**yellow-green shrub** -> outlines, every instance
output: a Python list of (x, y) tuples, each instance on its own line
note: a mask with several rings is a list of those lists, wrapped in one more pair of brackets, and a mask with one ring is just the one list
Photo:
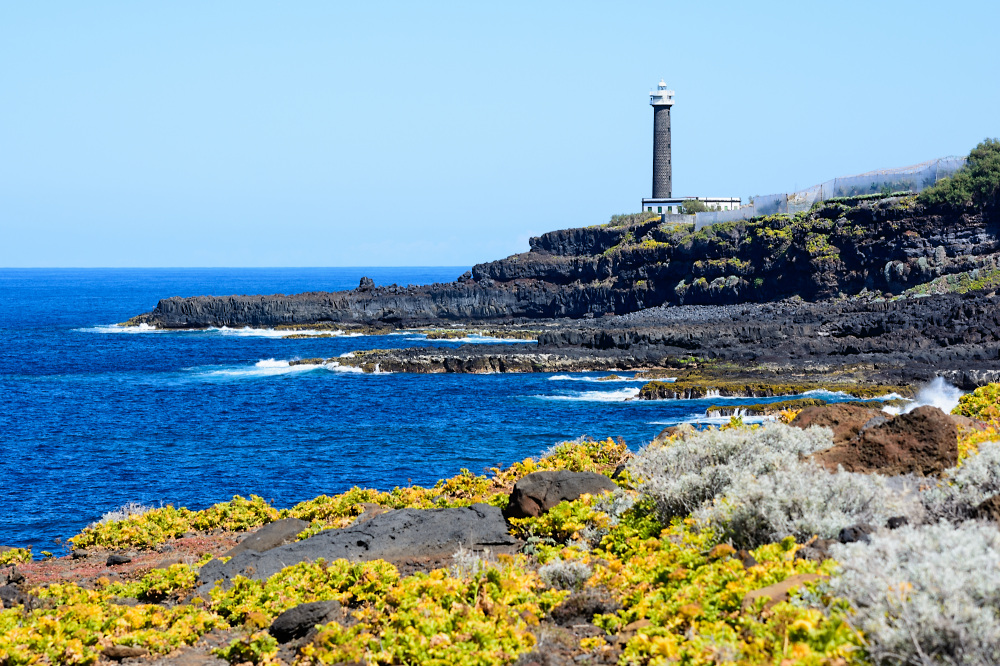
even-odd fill
[(17, 548), (12, 548), (2, 552), (0, 552), (0, 566), (12, 564), (25, 563), (32, 561), (31, 549)]

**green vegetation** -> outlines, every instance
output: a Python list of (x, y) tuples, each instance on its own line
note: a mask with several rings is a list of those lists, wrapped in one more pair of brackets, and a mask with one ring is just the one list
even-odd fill
[(997, 206), (1000, 202), (1000, 139), (986, 139), (970, 152), (967, 164), (950, 177), (944, 179), (921, 192), (918, 198), (922, 203), (933, 205), (945, 205), (953, 207), (961, 207), (971, 205), (981, 208)]
[(995, 290), (1000, 288), (1000, 266), (988, 265), (983, 267), (960, 273), (942, 276), (931, 281), (914, 287), (905, 291), (903, 295), (912, 296), (945, 293), (956, 293), (963, 294), (971, 291), (988, 290)]
[(643, 223), (661, 217), (658, 213), (643, 211), (643, 212), (628, 214), (616, 214), (612, 215), (610, 220), (606, 225), (610, 227), (616, 227), (631, 226)]
[(697, 200), (686, 200), (683, 204), (683, 214), (693, 214), (701, 212), (707, 212), (711, 210), (704, 202)]
[(30, 562), (32, 559), (32, 555), (30, 549), (18, 548), (11, 548), (6, 550), (0, 551), (0, 566)]

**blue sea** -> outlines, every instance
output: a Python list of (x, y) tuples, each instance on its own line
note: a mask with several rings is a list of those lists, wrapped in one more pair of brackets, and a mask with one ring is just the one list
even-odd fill
[(416, 346), (456, 347), (464, 341), (428, 341), (418, 333), (372, 336), (284, 339), (274, 330), (218, 330), (183, 332), (122, 329), (113, 324), (152, 309), (160, 298), (176, 296), (290, 293), (354, 288), (365, 275), (380, 285), (443, 282), (456, 279), (467, 267), (429, 268), (217, 269), (0, 269), (0, 544), (51, 550), (103, 514), (129, 502), (200, 509), (235, 496), (260, 495), (280, 507), (358, 485), (383, 489), (409, 484), (427, 485), (467, 468), (476, 472), (541, 454), (560, 441), (581, 437), (621, 437), (636, 450), (666, 426), (686, 421), (705, 422), (705, 406), (720, 401), (633, 401), (642, 381), (595, 382), (604, 373), (476, 375), (361, 374), (330, 366), (288, 366), (288, 360), (311, 357), (335, 357), (359, 349)]

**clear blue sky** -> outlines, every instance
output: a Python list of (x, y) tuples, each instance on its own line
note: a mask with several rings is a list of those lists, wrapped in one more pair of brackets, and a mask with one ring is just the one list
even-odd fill
[(806, 187), (832, 177), (968, 152), (980, 139), (1000, 135), (1000, 81), (994, 33), (1000, 22), (1000, 2), (717, 2), (525, 3), (241, 2), (6, 2), (0, 17), (0, 266), (287, 266), (466, 265), (526, 250), (529, 236), (553, 229), (602, 223), (613, 213), (636, 211), (650, 191), (652, 116), (647, 93), (663, 76), (677, 94), (673, 115), (674, 194), (745, 197)]

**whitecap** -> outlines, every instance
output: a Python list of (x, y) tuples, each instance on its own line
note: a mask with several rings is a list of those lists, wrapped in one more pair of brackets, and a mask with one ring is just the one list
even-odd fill
[[(591, 382), (606, 383), (629, 382), (642, 382), (647, 381), (641, 378), (631, 377), (624, 377), (620, 376), (614, 379), (602, 379), (601, 377), (589, 376), (574, 376), (561, 374), (548, 377), (548, 381), (570, 381)], [(663, 381), (673, 381), (671, 380), (660, 380)]]
[(342, 365), (339, 363), (334, 361), (334, 362), (323, 364), (322, 367), (327, 370), (332, 372), (354, 374), (362, 374), (365, 372), (359, 367)]
[(623, 402), (627, 400), (632, 400), (638, 396), (640, 389), (636, 388), (623, 388), (612, 391), (587, 391), (581, 392), (571, 395), (544, 395), (532, 396), (543, 400), (564, 401), (608, 402)]
[(134, 334), (157, 333), (165, 333), (170, 331), (166, 329), (160, 329), (145, 323), (142, 323), (136, 326), (124, 326), (119, 324), (101, 325), (85, 328), (74, 329), (75, 331), (82, 332), (110, 334)]
[(210, 327), (206, 331), (224, 336), (247, 337), (282, 338), (293, 335), (319, 336), (358, 337), (362, 334), (356, 333), (347, 334), (343, 330), (297, 329), (251, 328), (253, 327), (234, 328), (224, 327)]
[(200, 371), (198, 377), (212, 379), (236, 379), (266, 377), (307, 372), (315, 370), (322, 366), (311, 364), (300, 364), (292, 365), (286, 360), (277, 360), (273, 358), (259, 361), (252, 366), (232, 367)]

